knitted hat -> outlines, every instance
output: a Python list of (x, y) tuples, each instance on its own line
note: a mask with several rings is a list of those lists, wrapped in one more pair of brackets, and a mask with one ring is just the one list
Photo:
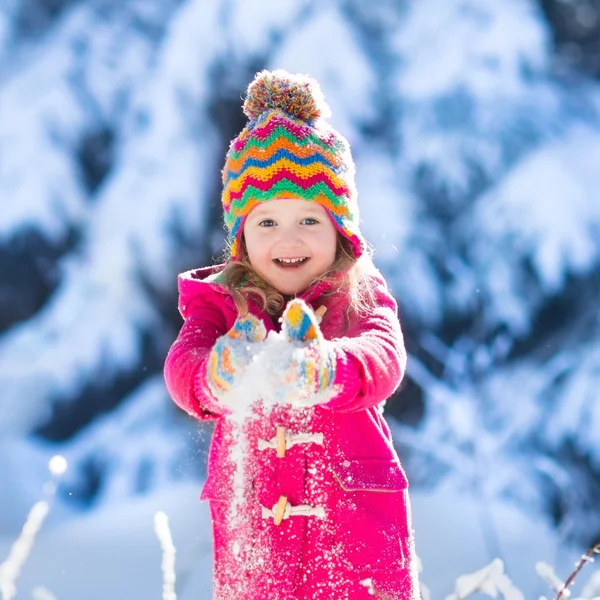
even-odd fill
[(239, 136), (231, 142), (222, 173), (223, 186), (222, 201), (231, 250), (232, 259), (240, 259), (240, 242), (245, 218), (257, 204), (279, 198), (299, 199), (316, 202), (324, 207), (338, 231), (351, 242), (354, 254), (357, 258), (362, 254), (365, 243), (359, 229), (359, 217), (354, 180), (354, 165), (347, 140), (323, 120), (330, 112), (316, 80), (304, 75), (292, 75), (282, 70), (264, 71), (258, 73), (249, 86), (243, 110), (250, 120)]

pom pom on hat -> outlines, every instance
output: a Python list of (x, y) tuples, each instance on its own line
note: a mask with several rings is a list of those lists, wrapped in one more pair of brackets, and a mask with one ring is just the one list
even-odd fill
[(258, 73), (248, 87), (247, 94), (243, 107), (244, 113), (251, 119), (256, 119), (266, 111), (278, 109), (292, 116), (310, 123), (321, 117), (327, 117), (332, 115), (317, 81), (308, 75), (293, 75), (280, 69), (273, 71), (264, 70)]

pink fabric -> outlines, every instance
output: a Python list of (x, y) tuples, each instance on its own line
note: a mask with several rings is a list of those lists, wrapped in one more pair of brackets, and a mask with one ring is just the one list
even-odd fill
[[(378, 408), (397, 388), (404, 374), (406, 356), (395, 303), (380, 275), (374, 274), (377, 309), (351, 323), (347, 315), (347, 299), (342, 293), (326, 295), (327, 288), (322, 283), (300, 296), (315, 309), (323, 305), (328, 307), (320, 327), (325, 338), (333, 342), (337, 358), (336, 383), (342, 391), (327, 404), (300, 410), (285, 408), (264, 415), (258, 406), (255, 417), (245, 426), (251, 448), (244, 462), (250, 479), (243, 509), (232, 520), (228, 510), (233, 493), (233, 465), (229, 458), (233, 430), (225, 412), (210, 392), (205, 378), (207, 355), (216, 339), (230, 329), (238, 314), (229, 291), (214, 283), (203, 281), (215, 268), (187, 272), (179, 276), (179, 309), (185, 321), (165, 363), (165, 379), (172, 398), (182, 409), (201, 420), (216, 420), (208, 461), (208, 476), (200, 498), (210, 501), (215, 557), (214, 600), (304, 600), (331, 599), (366, 600), (373, 597), (359, 581), (371, 577), (376, 590), (392, 600), (412, 600), (419, 597), (416, 579), (407, 481), (392, 444), (390, 431)], [(324, 444), (305, 443), (288, 448), (284, 458), (277, 458), (274, 449), (258, 451), (258, 439), (273, 439), (277, 426), (284, 426), (291, 432), (324, 433)], [(261, 506), (272, 508), (283, 494), (292, 505), (324, 506), (326, 518), (294, 516), (275, 526), (272, 519), (261, 518)], [(252, 302), (249, 310), (263, 320), (268, 331), (279, 327)]]

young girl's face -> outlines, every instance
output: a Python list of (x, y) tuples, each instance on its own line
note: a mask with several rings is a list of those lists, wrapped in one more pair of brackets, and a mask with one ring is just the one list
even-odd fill
[(294, 199), (276, 199), (257, 205), (246, 218), (243, 230), (249, 261), (259, 276), (283, 294), (288, 295), (298, 294), (306, 289), (314, 279), (322, 275), (332, 267), (336, 257), (337, 231), (323, 207), (316, 202)]

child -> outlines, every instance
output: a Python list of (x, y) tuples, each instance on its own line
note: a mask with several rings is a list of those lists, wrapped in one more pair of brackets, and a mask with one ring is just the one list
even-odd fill
[[(280, 71), (258, 73), (248, 90), (244, 111), (251, 121), (229, 147), (224, 169), (222, 201), (229, 238), (229, 255), (224, 265), (190, 271), (179, 276), (179, 308), (185, 322), (165, 361), (165, 377), (170, 394), (178, 405), (199, 420), (216, 420), (208, 461), (207, 479), (201, 497), (210, 503), (214, 545), (214, 598), (220, 600), (357, 600), (378, 597), (401, 600), (418, 598), (407, 483), (380, 407), (398, 387), (405, 371), (406, 356), (395, 302), (371, 260), (359, 229), (353, 163), (347, 141), (324, 121), (327, 109), (316, 80)], [(231, 511), (236, 469), (234, 447), (242, 433), (231, 418), (240, 403), (251, 407), (244, 425), (244, 503)], [(268, 406), (258, 398), (244, 396), (246, 377), (258, 364), (263, 370), (265, 393), (279, 400)], [(280, 337), (276, 359), (260, 360), (272, 337)]]

